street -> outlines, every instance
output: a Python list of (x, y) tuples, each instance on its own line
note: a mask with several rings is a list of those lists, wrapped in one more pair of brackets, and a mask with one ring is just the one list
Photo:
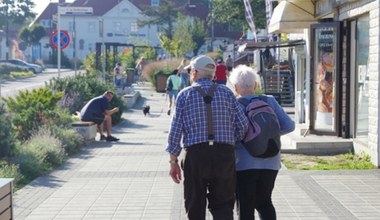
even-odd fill
[[(37, 74), (33, 77), (31, 77), (20, 79), (1, 81), (0, 82), (0, 96), (5, 97), (7, 97), (11, 95), (15, 95), (18, 93), (15, 91), (32, 89), (44, 86), (47, 81), (52, 78), (57, 77), (58, 77), (58, 70), (56, 69), (46, 69), (43, 73)], [(72, 76), (76, 73), (72, 70), (64, 69), (63, 70), (61, 69), (60, 73), (60, 77), (63, 77)]]

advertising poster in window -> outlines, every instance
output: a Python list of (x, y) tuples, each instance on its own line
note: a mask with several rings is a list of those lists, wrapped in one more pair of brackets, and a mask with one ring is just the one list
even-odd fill
[(330, 131), (334, 131), (334, 126), (335, 100), (334, 95), (335, 88), (336, 68), (336, 33), (334, 27), (323, 27), (315, 30), (315, 48), (315, 52), (314, 56), (316, 59), (314, 60), (315, 74), (314, 78), (316, 83), (316, 86), (314, 91), (316, 112), (315, 117), (315, 121), (314, 125), (315, 129)]

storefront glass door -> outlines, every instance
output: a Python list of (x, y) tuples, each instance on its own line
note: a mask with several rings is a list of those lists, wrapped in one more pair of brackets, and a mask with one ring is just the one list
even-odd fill
[(350, 90), (351, 103), (352, 103), (350, 108), (352, 117), (351, 121), (353, 121), (354, 126), (352, 127), (355, 140), (358, 140), (364, 143), (368, 142), (368, 130), (369, 102), (369, 78), (368, 74), (369, 50), (369, 16), (365, 15), (351, 22), (351, 53), (352, 55), (350, 64), (352, 73), (351, 74), (352, 81), (351, 88), (355, 88)]
[(337, 102), (339, 94), (337, 91), (339, 81), (338, 74), (340, 76), (338, 62), (340, 53), (338, 50), (339, 40), (339, 23), (333, 22), (328, 23), (321, 23), (312, 26), (312, 55), (313, 53), (312, 73), (311, 77), (312, 81), (311, 90), (312, 88), (311, 99), (311, 131), (315, 133), (326, 133), (337, 134), (338, 112)]

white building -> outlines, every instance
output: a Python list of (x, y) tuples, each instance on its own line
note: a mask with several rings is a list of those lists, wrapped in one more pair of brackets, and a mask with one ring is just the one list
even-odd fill
[[(96, 43), (121, 43), (139, 45), (159, 46), (158, 32), (159, 32), (157, 25), (153, 25), (141, 27), (137, 25), (137, 20), (142, 20), (147, 18), (141, 13), (141, 9), (134, 4), (127, 0), (110, 0), (106, 1), (100, 0), (92, 0), (90, 1), (78, 0), (70, 4), (60, 1), (61, 14), (59, 20), (61, 29), (67, 32), (70, 37), (70, 42), (67, 47), (63, 51), (65, 55), (71, 59), (75, 56), (82, 60), (90, 53), (95, 51), (95, 47)], [(50, 36), (54, 30), (56, 30), (58, 19), (57, 15), (58, 3), (50, 3), (43, 13), (37, 18), (35, 22), (40, 22), (46, 29)], [(50, 37), (47, 36), (40, 41), (42, 46), (41, 52), (41, 56), (44, 60), (48, 60), (52, 53), (52, 49), (48, 46), (52, 43)], [(92, 8), (92, 14), (86, 15), (65, 13), (67, 8), (83, 8)]]

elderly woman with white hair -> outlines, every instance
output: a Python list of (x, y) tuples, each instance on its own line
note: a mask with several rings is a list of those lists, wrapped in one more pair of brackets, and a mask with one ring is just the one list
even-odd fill
[[(276, 212), (272, 202), (272, 192), (274, 188), (276, 177), (281, 166), (280, 155), (280, 151), (276, 156), (265, 158), (253, 157), (241, 143), (237, 143), (236, 149), (237, 190), (236, 192), (237, 198), (238, 212), (240, 220), (251, 220), (255, 218), (255, 208), (258, 212), (261, 220), (276, 220)], [(236, 94), (240, 97), (251, 100), (259, 95), (256, 94), (260, 87), (260, 76), (251, 68), (244, 65), (238, 65), (230, 74), (229, 79)], [(273, 96), (267, 95), (266, 101), (276, 114), (279, 120), (281, 136), (294, 130), (295, 124), (283, 109), (278, 103)], [(239, 106), (244, 109), (243, 103)]]

